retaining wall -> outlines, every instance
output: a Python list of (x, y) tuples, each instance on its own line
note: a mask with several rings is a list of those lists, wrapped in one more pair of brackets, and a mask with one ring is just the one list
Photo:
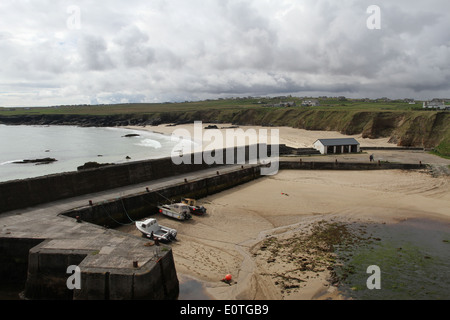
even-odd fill
[(361, 147), (361, 150), (387, 150), (404, 151), (425, 151), (425, 148), (415, 147)]
[(2, 284), (10, 284), (25, 283), (27, 278), (28, 260), (29, 250), (41, 243), (45, 239), (13, 238), (8, 238), (0, 237), (0, 278)]
[[(176, 201), (180, 201), (182, 197), (195, 198), (203, 198), (207, 196), (236, 186), (259, 178), (261, 177), (261, 166), (255, 166), (227, 173), (220, 173), (218, 170), (218, 175), (192, 181), (178, 183), (162, 189), (144, 191), (140, 193), (99, 203), (95, 203), (79, 208), (75, 208), (62, 214), (73, 218), (78, 217), (84, 221), (107, 227), (114, 228), (124, 224), (129, 224), (134, 221), (142, 219), (158, 213), (158, 205), (168, 202), (167, 198)], [(280, 170), (396, 170), (415, 170), (425, 168), (425, 165), (415, 164), (385, 163), (369, 163), (325, 162), (281, 161), (279, 165)]]
[(158, 204), (167, 203), (169, 198), (179, 202), (183, 197), (192, 198), (201, 198), (236, 186), (251, 181), (260, 177), (260, 166), (255, 166), (226, 173), (222, 173), (209, 177), (186, 182), (181, 182), (168, 187), (154, 190), (144, 191), (140, 193), (112, 200), (85, 206), (62, 213), (62, 214), (73, 218), (78, 217), (83, 221), (112, 228), (116, 227), (122, 224), (129, 224), (134, 221), (142, 219), (158, 213)]
[[(96, 259), (92, 249), (66, 249), (46, 247), (53, 240), (49, 239), (30, 249), (29, 256), (27, 277), (25, 285), (24, 295), (27, 299), (38, 300), (46, 299), (57, 300), (173, 300), (177, 298), (179, 293), (179, 284), (171, 248), (162, 245), (158, 253), (154, 254), (152, 259), (144, 265), (137, 268), (125, 268), (118, 266), (104, 267), (100, 264), (91, 262)], [(68, 275), (66, 267), (74, 265), (80, 267), (80, 288), (76, 290), (70, 290), (67, 286)], [(148, 242), (142, 239), (137, 239), (134, 241)], [(142, 250), (151, 250), (142, 246)]]
[(375, 162), (369, 163), (340, 162), (316, 162), (294, 161), (281, 161), (280, 164), (280, 170), (288, 169), (303, 170), (397, 170), (414, 170), (423, 169), (427, 166), (423, 164), (414, 164), (392, 163)]
[(66, 282), (69, 276), (66, 272), (68, 266), (75, 265), (79, 265), (93, 250), (74, 250), (52, 249), (44, 249), (41, 247), (51, 240), (51, 238), (34, 247), (29, 250), (28, 261), (28, 270), (24, 293), (27, 299), (38, 300), (44, 299), (61, 300), (72, 300), (74, 291), (67, 288)]

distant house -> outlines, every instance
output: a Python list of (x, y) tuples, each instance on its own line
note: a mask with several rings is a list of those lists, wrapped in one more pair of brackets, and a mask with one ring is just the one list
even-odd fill
[(286, 107), (295, 107), (296, 105), (297, 104), (293, 101), (288, 101), (290, 102), (283, 102), (282, 104)]
[(308, 100), (303, 100), (302, 102), (302, 106), (309, 106), (313, 107), (316, 106), (320, 106), (320, 103), (318, 99), (306, 99)]
[(356, 153), (360, 152), (360, 143), (356, 139), (352, 138), (344, 138), (340, 139), (321, 139), (317, 140), (314, 144), (314, 148), (318, 150), (322, 154), (337, 154), (352, 153)]
[(296, 103), (292, 101), (290, 102), (280, 102), (279, 104), (275, 104), (274, 107), (292, 107), (296, 106)]
[(450, 106), (445, 105), (445, 102), (443, 101), (427, 101), (423, 103), (423, 108), (426, 109), (439, 109), (444, 110), (449, 108)]

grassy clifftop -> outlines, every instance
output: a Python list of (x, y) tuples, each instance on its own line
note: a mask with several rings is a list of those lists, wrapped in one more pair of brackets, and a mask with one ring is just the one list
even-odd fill
[(272, 107), (273, 101), (263, 101), (259, 99), (225, 100), (162, 104), (135, 104), (100, 106), (64, 106), (48, 108), (18, 108), (14, 109), (0, 108), (0, 123), (11, 124), (77, 125), (92, 126), (148, 125), (166, 123), (186, 123), (197, 121), (216, 123), (232, 123), (238, 125), (279, 126), (285, 126), (310, 130), (338, 131), (345, 134), (360, 134), (368, 138), (390, 137), (391, 141), (401, 146), (410, 146), (434, 148), (439, 155), (450, 156), (450, 112), (423, 110), (420, 105), (412, 105), (402, 102), (364, 102), (353, 100), (341, 101), (329, 99), (321, 101), (321, 107), (300, 107), (301, 101), (291, 98), (297, 103), (297, 107)]
[(213, 121), (217, 118), (240, 125), (258, 125), (285, 126), (310, 130), (337, 131), (348, 135), (361, 134), (365, 138), (373, 138), (390, 137), (390, 141), (401, 146), (412, 146), (430, 148), (437, 148), (438, 152), (444, 155), (450, 155), (450, 112), (414, 111), (380, 111), (328, 110), (308, 110), (291, 108), (293, 109), (263, 110), (242, 110), (227, 116), (222, 114), (204, 119)]

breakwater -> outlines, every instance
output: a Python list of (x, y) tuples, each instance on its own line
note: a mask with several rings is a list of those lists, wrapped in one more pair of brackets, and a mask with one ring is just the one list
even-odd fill
[[(97, 168), (51, 175), (35, 178), (9, 181), (0, 183), (0, 213), (34, 206), (45, 203), (122, 187), (195, 172), (202, 170), (220, 166), (220, 162), (224, 164), (229, 163), (247, 163), (252, 161), (256, 162), (264, 145), (269, 156), (272, 148), (261, 143), (256, 146), (236, 147), (222, 150), (223, 159), (212, 164), (207, 164), (199, 153), (184, 155), (184, 163), (180, 165), (175, 164), (172, 158), (166, 158), (153, 160), (139, 161), (122, 164), (108, 165)], [(254, 149), (257, 152), (249, 152)]]
[[(197, 179), (190, 181), (183, 181), (180, 176), (166, 181), (158, 180), (165, 185), (155, 190), (149, 189), (131, 196), (118, 198), (105, 202), (94, 201), (91, 205), (80, 207), (64, 212), (60, 211), (57, 206), (50, 204), (46, 207), (33, 210), (17, 215), (0, 216), (1, 223), (5, 228), (0, 229), (0, 279), (10, 279), (11, 283), (24, 283), (24, 297), (31, 299), (72, 299), (76, 300), (121, 299), (148, 299), (155, 300), (176, 298), (180, 289), (171, 248), (165, 245), (157, 246), (147, 239), (136, 237), (111, 229), (122, 221), (130, 223), (129, 218), (148, 217), (161, 197), (184, 196), (200, 197), (227, 189), (260, 177), (260, 166), (235, 166), (231, 169), (209, 170)], [(80, 267), (80, 290), (69, 290), (66, 284), (68, 277), (67, 268), (74, 265)], [(77, 215), (82, 219), (72, 219)]]
[[(58, 216), (50, 205), (43, 211), (33, 211), (16, 216), (1, 217), (0, 240), (0, 273), (1, 285), (13, 285), (21, 288), (23, 298), (35, 300), (49, 299), (54, 300), (139, 300), (143, 299), (160, 300), (176, 299), (180, 290), (171, 248), (167, 246), (149, 246), (149, 240), (136, 237), (87, 223), (80, 223), (73, 219), (63, 216)], [(78, 279), (73, 278), (74, 287), (69, 287), (71, 273), (67, 270), (71, 267), (78, 267)]]
[[(25, 208), (16, 213), (1, 215), (0, 242), (0, 279), (7, 279), (13, 284), (24, 284), (23, 295), (28, 299), (72, 299), (76, 300), (123, 299), (147, 299), (156, 300), (177, 298), (179, 285), (172, 253), (170, 246), (157, 246), (147, 239), (139, 238), (110, 229), (131, 216), (136, 219), (150, 216), (160, 201), (167, 197), (184, 196), (201, 197), (259, 178), (260, 166), (221, 166), (213, 169), (204, 163), (174, 165), (171, 158), (104, 167), (83, 171), (4, 183), (2, 187), (10, 193), (0, 195), (5, 208), (11, 208), (10, 199), (14, 199), (15, 186), (22, 186), (23, 191), (12, 204), (17, 208)], [(141, 194), (106, 201), (97, 201), (83, 208), (78, 207), (80, 200), (76, 195), (108, 190), (144, 181), (165, 186), (151, 192), (149, 188)], [(80, 290), (73, 290), (67, 287), (67, 268), (71, 266), (78, 266), (80, 271)], [(246, 162), (252, 160), (247, 148), (224, 149), (224, 159), (232, 153), (236, 160), (242, 153)], [(63, 205), (51, 201), (68, 198)], [(79, 208), (64, 212), (60, 207)], [(99, 197), (111, 199), (105, 192)], [(201, 171), (194, 180), (191, 174)], [(44, 204), (35, 208), (28, 208), (36, 204)], [(192, 179), (184, 178), (188, 172)], [(81, 220), (71, 218), (75, 216), (81, 216)], [(194, 154), (190, 160), (195, 160)]]
[[(51, 175), (27, 179), (9, 181), (0, 183), (0, 213), (20, 209), (69, 198), (142, 183), (149, 183), (156, 180), (195, 172), (220, 166), (220, 163), (208, 164), (204, 161), (198, 162), (199, 154), (190, 154), (183, 165), (176, 165), (171, 158), (131, 162), (123, 164), (107, 165), (91, 169)], [(382, 168), (387, 169), (417, 169), (415, 165), (388, 163), (378, 164), (378, 168), (374, 163), (346, 164), (342, 162), (331, 166), (329, 162), (299, 163), (289, 161), (280, 163), (280, 169), (286, 168), (305, 169), (343, 169), (370, 170)], [(222, 150), (223, 163), (229, 163), (230, 159), (235, 163), (239, 163), (237, 159), (243, 159), (242, 163), (257, 162), (261, 155), (261, 143), (254, 149), (258, 152), (251, 154), (249, 146), (226, 149)], [(307, 149), (303, 150), (290, 148), (279, 144), (278, 149), (281, 155), (287, 155), (312, 154), (314, 150)], [(272, 146), (268, 145), (267, 150), (267, 155), (271, 156)]]

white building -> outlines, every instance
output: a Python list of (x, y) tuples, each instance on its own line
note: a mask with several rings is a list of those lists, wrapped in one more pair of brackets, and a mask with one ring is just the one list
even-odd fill
[(296, 103), (292, 101), (290, 102), (280, 102), (279, 104), (275, 104), (274, 107), (295, 107), (296, 105)]
[(302, 101), (302, 106), (309, 106), (313, 107), (316, 106), (320, 106), (320, 103), (318, 99), (310, 99)]
[(445, 105), (445, 102), (443, 101), (428, 101), (423, 103), (423, 108), (428, 109), (426, 108), (435, 109), (439, 109), (444, 110), (448, 108), (449, 106)]
[(341, 139), (321, 139), (317, 140), (314, 144), (314, 148), (320, 151), (321, 154), (333, 154), (356, 153), (360, 153), (360, 143), (353, 138), (343, 138)]

